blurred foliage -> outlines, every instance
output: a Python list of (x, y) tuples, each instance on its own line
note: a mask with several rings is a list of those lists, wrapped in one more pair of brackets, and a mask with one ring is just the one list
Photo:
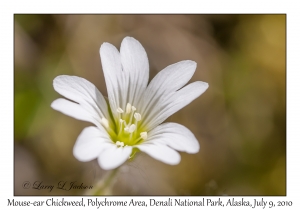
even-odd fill
[(179, 122), (189, 128), (195, 135), (200, 143), (201, 151), (194, 155), (182, 153), (182, 160), (178, 166), (169, 166), (140, 153), (134, 161), (126, 164), (122, 167), (112, 193), (118, 195), (286, 195), (286, 15), (15, 15), (14, 123), (15, 149), (15, 195), (70, 195), (85, 194), (82, 190), (63, 191), (55, 189), (51, 192), (45, 190), (23, 189), (21, 184), (25, 181), (43, 180), (43, 183), (56, 185), (61, 180), (93, 185), (106, 173), (98, 166), (97, 161), (82, 163), (73, 158), (72, 151), (75, 140), (84, 127), (90, 124), (75, 120), (51, 109), (50, 105), (53, 100), (60, 97), (53, 89), (52, 82), (57, 75), (67, 74), (83, 77), (95, 84), (103, 95), (107, 95), (104, 78), (99, 57), (99, 47), (104, 42), (112, 43), (119, 48), (122, 39), (126, 36), (132, 36), (139, 40), (145, 48), (149, 58), (150, 68), (150, 78), (166, 66), (182, 60), (195, 60), (198, 65), (196, 72), (191, 81), (204, 81), (209, 83), (210, 87), (203, 95), (171, 117), (167, 121)]

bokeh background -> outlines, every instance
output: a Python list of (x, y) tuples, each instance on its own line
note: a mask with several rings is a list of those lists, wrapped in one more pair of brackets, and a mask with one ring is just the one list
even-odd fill
[(107, 95), (106, 87), (99, 56), (99, 47), (104, 42), (112, 43), (119, 48), (122, 39), (126, 36), (133, 36), (142, 43), (148, 55), (150, 66), (150, 78), (167, 66), (182, 60), (194, 60), (199, 65), (191, 81), (204, 81), (209, 83), (210, 87), (203, 95), (168, 119), (186, 126), (194, 133), (200, 143), (200, 152), (196, 154), (181, 153), (182, 160), (179, 165), (170, 166), (156, 160), (143, 153), (139, 153), (135, 160), (122, 166), (113, 186), (107, 193), (114, 195), (286, 195), (286, 15), (24, 15), (16, 14), (14, 18), (14, 174), (14, 195), (82, 195), (87, 193), (83, 190), (75, 190), (65, 191), (57, 189), (50, 190), (23, 189), (24, 181), (41, 181), (43, 185), (56, 185), (60, 181), (82, 183), (86, 185), (93, 185), (107, 173), (99, 167), (96, 160), (85, 163), (77, 161), (72, 154), (72, 149), (78, 135), (89, 123), (79, 121), (52, 110), (50, 106), (51, 102), (61, 96), (53, 90), (52, 81), (56, 76), (64, 74), (80, 76), (94, 83), (103, 95)]

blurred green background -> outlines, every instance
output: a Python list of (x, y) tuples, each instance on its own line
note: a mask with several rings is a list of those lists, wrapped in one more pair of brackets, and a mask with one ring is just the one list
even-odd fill
[(194, 60), (198, 64), (196, 72), (191, 81), (204, 81), (209, 83), (210, 87), (203, 95), (168, 119), (184, 125), (194, 133), (200, 143), (200, 152), (196, 154), (181, 153), (182, 160), (179, 165), (170, 166), (156, 160), (141, 152), (134, 161), (126, 163), (121, 169), (114, 185), (108, 194), (117, 195), (286, 195), (286, 15), (14, 15), (14, 176), (14, 195), (81, 195), (85, 193), (82, 189), (66, 191), (57, 189), (50, 190), (24, 189), (22, 185), (24, 181), (42, 181), (42, 185), (56, 185), (60, 181), (74, 182), (92, 186), (107, 173), (99, 167), (96, 160), (87, 163), (77, 162), (72, 153), (72, 149), (78, 135), (89, 123), (79, 121), (52, 110), (50, 106), (51, 102), (60, 96), (53, 90), (52, 81), (56, 76), (64, 74), (80, 76), (94, 83), (103, 95), (107, 95), (99, 54), (99, 47), (104, 42), (109, 42), (119, 48), (122, 39), (126, 36), (132, 36), (141, 42), (148, 55), (150, 66), (150, 78), (167, 66), (182, 60)]

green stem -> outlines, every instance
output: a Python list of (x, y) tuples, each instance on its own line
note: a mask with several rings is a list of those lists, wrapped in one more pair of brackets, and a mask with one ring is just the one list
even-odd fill
[(106, 173), (104, 177), (97, 183), (95, 187), (90, 194), (93, 195), (105, 195), (107, 190), (111, 189), (114, 183), (115, 178), (117, 174), (119, 168), (116, 168)]

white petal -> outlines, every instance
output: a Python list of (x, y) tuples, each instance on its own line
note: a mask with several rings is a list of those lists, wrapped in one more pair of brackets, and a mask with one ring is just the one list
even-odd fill
[(160, 124), (170, 116), (193, 101), (195, 99), (201, 95), (208, 88), (208, 84), (204, 82), (198, 81), (192, 83), (177, 91), (172, 95), (165, 99), (160, 101), (155, 107), (152, 107), (151, 112), (146, 117), (141, 126), (141, 127), (145, 126), (150, 130)]
[(103, 117), (110, 118), (107, 109), (107, 104), (103, 96), (95, 86), (91, 83), (85, 79), (75, 76), (62, 75), (56, 77), (53, 82), (54, 89), (60, 94), (67, 98), (80, 104), (89, 112), (93, 115)]
[(91, 126), (84, 129), (78, 137), (73, 149), (73, 153), (75, 157), (76, 158), (80, 161), (89, 161), (94, 159), (98, 157), (101, 152), (106, 148), (110, 146), (112, 143), (108, 136), (108, 135), (104, 129), (100, 129), (96, 127)]
[(131, 37), (127, 37), (122, 40), (120, 51), (121, 56), (121, 60), (124, 72), (129, 75), (129, 80), (130, 82), (128, 92), (128, 102), (135, 106), (139, 106), (137, 104), (141, 97), (141, 95), (145, 90), (148, 83), (149, 77), (149, 67), (148, 58), (146, 53), (142, 45), (135, 39)]
[(105, 170), (110, 170), (116, 168), (125, 162), (129, 157), (132, 151), (132, 147), (128, 146), (124, 147), (119, 147), (119, 148), (114, 144), (111, 145), (111, 146), (101, 153), (99, 157), (98, 158), (98, 162), (102, 169), (103, 168)]
[(177, 152), (169, 147), (162, 144), (154, 144), (145, 142), (145, 143), (135, 146), (138, 148), (142, 151), (146, 153), (153, 158), (163, 162), (167, 164), (174, 165), (178, 164), (179, 163), (181, 158), (178, 152)]
[(102, 66), (105, 78), (110, 106), (114, 115), (116, 121), (117, 116), (116, 109), (120, 108), (124, 110), (127, 103), (127, 99), (128, 81), (129, 75), (125, 73), (122, 69), (121, 59), (120, 54), (116, 48), (112, 45), (108, 43), (103, 43), (100, 48), (100, 54)]
[(195, 61), (186, 60), (170, 65), (158, 73), (151, 81), (146, 90), (144, 96), (142, 111), (146, 116), (152, 106), (153, 107), (158, 103), (161, 98), (166, 97), (170, 94), (172, 94), (176, 91), (181, 88), (190, 80), (194, 73), (197, 65)]
[(52, 102), (51, 107), (56, 110), (61, 112), (64, 114), (79, 120), (90, 122), (94, 124), (99, 127), (102, 127), (97, 116), (94, 116), (92, 115), (80, 105), (78, 104), (65, 99), (59, 98)]
[(188, 129), (182, 125), (175, 123), (164, 123), (156, 127), (151, 131), (150, 131), (148, 135), (149, 135), (147, 142), (158, 143), (164, 144), (169, 146), (172, 148), (182, 152), (192, 153), (196, 153), (199, 151), (200, 147), (199, 143), (192, 132)]

